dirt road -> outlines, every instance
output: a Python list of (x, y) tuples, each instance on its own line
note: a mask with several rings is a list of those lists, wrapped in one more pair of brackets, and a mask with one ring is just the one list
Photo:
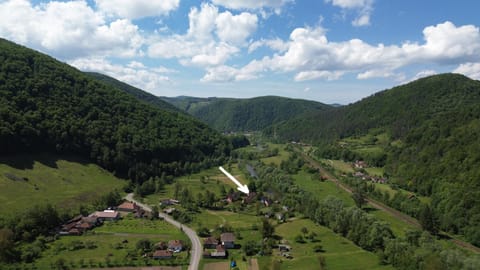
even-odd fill
[[(384, 204), (372, 199), (367, 197), (366, 200), (371, 206), (375, 208), (383, 211), (398, 219), (415, 227), (421, 230), (421, 226), (418, 221), (418, 220), (403, 213)], [(352, 189), (346, 185), (342, 183), (322, 167), (320, 163), (312, 158), (301, 151), (296, 150), (304, 159), (306, 161), (315, 168), (316, 168), (320, 171), (321, 175), (326, 177), (329, 181), (336, 182), (337, 186), (349, 193), (352, 193)], [(467, 249), (476, 253), (480, 253), (480, 248), (474, 246), (469, 243), (462, 241), (458, 239), (453, 238), (449, 240), (456, 245), (461, 248)]]

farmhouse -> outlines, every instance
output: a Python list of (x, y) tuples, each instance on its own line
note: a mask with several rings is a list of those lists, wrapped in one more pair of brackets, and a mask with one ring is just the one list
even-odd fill
[(235, 247), (235, 237), (233, 233), (222, 233), (221, 236), (221, 244), (227, 249), (231, 248), (230, 249)]
[(152, 258), (155, 259), (171, 259), (173, 257), (173, 253), (171, 251), (165, 250), (157, 250), (153, 253)]
[(125, 201), (117, 207), (117, 211), (131, 213), (138, 211), (139, 208), (136, 203)]
[(209, 237), (204, 240), (204, 248), (207, 249), (212, 249), (216, 248), (219, 243), (219, 242), (216, 238), (212, 237)]
[(169, 251), (178, 252), (182, 251), (183, 247), (183, 242), (180, 240), (170, 240), (168, 243), (168, 249)]
[(213, 258), (225, 258), (227, 256), (226, 249), (221, 245), (217, 245), (217, 246), (214, 252), (213, 252), (209, 255)]
[(112, 210), (106, 210), (102, 211), (97, 211), (90, 215), (90, 217), (97, 217), (99, 221), (111, 221), (118, 220), (120, 216), (119, 213), (119, 212)]
[(61, 227), (59, 234), (64, 235), (80, 235), (84, 233), (86, 231), (92, 229), (96, 226), (100, 224), (98, 218), (94, 217), (84, 217), (80, 215), (79, 215), (68, 221)]

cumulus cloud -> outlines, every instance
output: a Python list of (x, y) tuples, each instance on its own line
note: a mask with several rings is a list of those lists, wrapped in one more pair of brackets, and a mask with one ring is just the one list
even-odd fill
[(160, 93), (157, 91), (163, 86), (170, 81), (169, 77), (163, 74), (165, 69), (164, 67), (154, 68), (150, 69), (140, 62), (133, 61), (125, 65), (113, 64), (109, 61), (103, 58), (84, 58), (82, 59), (77, 59), (69, 62), (69, 64), (83, 71), (89, 71), (102, 73), (139, 88), (147, 91)]
[(251, 13), (243, 12), (238, 15), (233, 15), (228, 11), (219, 14), (215, 21), (216, 26), (217, 28), (216, 32), (220, 40), (226, 42), (237, 45), (241, 45), (245, 43), (246, 38), (248, 38), (256, 29), (258, 20), (256, 15)]
[(264, 9), (273, 9), (277, 14), (281, 13), (281, 10), (284, 5), (294, 2), (294, 0), (211, 0), (216, 5), (220, 5), (230, 9), (240, 10), (242, 9), (255, 10), (259, 10), (264, 13)]
[(480, 63), (463, 63), (465, 64), (461, 64), (452, 72), (463, 74), (473, 79), (480, 80)]
[(370, 17), (373, 10), (373, 4), (374, 0), (325, 0), (326, 3), (330, 3), (334, 6), (336, 6), (344, 10), (349, 11), (353, 11), (357, 12), (357, 17), (352, 21), (352, 25), (359, 27), (360, 26), (365, 26), (370, 25)]
[(183, 36), (178, 34), (167, 36), (160, 36), (150, 43), (148, 50), (148, 55), (157, 58), (175, 58), (179, 59), (181, 64), (205, 67), (219, 66), (223, 64), (239, 52), (242, 47), (247, 45), (246, 39), (250, 37), (257, 27), (258, 19), (256, 15), (246, 12), (236, 15), (231, 14), (230, 11), (220, 12), (216, 6), (207, 3), (203, 3), (200, 8), (194, 7), (189, 11), (189, 27), (187, 31)]
[(268, 47), (273, 50), (279, 52), (285, 52), (288, 48), (288, 43), (287, 43), (282, 40), (278, 38), (274, 39), (261, 39), (253, 42), (249, 45), (248, 52), (251, 53), (259, 48), (264, 46)]
[(178, 8), (180, 0), (162, 0), (158, 1), (146, 0), (95, 0), (96, 5), (98, 9), (107, 14), (118, 16), (124, 18), (132, 19), (136, 19), (145, 17), (161, 15), (166, 15), (170, 12)]
[(124, 19), (118, 19), (107, 23), (102, 16), (90, 8), (85, 1), (60, 2), (54, 1), (34, 6), (26, 0), (8, 0), (0, 4), (0, 36), (54, 55), (61, 58), (68, 59), (90, 55), (96, 55), (114, 54), (118, 56), (129, 57), (138, 55), (143, 41), (137, 26)]
[[(358, 79), (366, 79), (378, 77), (392, 77), (397, 80), (402, 80), (402, 74), (397, 74), (397, 70), (408, 65), (419, 64), (454, 65), (465, 63), (467, 59), (472, 62), (480, 61), (480, 30), (473, 25), (455, 26), (452, 22), (447, 22), (433, 26), (426, 27), (423, 32), (425, 43), (418, 43), (406, 42), (400, 45), (393, 45), (387, 46), (383, 44), (372, 45), (359, 39), (354, 39), (341, 42), (332, 42), (328, 40), (325, 30), (320, 26), (312, 28), (298, 28), (292, 31), (289, 41), (285, 41), (287, 48), (284, 53), (278, 54), (258, 60), (254, 60), (244, 67), (228, 71), (236, 76), (230, 76), (229, 79), (237, 79), (238, 74), (248, 74), (245, 78), (253, 78), (258, 77), (259, 73), (267, 71), (282, 72), (295, 72), (295, 81), (300, 81), (318, 79), (335, 80), (348, 73), (356, 73)], [(476, 64), (461, 66), (466, 71), (475, 70)], [(215, 70), (209, 70), (208, 78), (212, 79), (222, 77), (214, 74)]]

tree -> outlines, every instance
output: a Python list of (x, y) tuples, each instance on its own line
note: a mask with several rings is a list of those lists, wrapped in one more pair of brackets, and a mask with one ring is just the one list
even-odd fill
[(352, 199), (353, 199), (355, 203), (358, 208), (362, 208), (365, 203), (366, 205), (366, 198), (364, 192), (359, 189), (355, 189), (352, 194)]
[(302, 235), (306, 235), (308, 233), (308, 229), (306, 227), (302, 227), (301, 230), (301, 232), (304, 234)]
[(10, 229), (4, 228), (0, 230), (0, 262), (10, 262), (14, 260), (15, 258), (15, 251), (14, 234)]
[(429, 232), (433, 235), (437, 235), (438, 233), (439, 226), (438, 221), (433, 211), (430, 207), (429, 205), (424, 205), (421, 210), (420, 213), (419, 217), (419, 221), (423, 229)]
[(136, 249), (142, 252), (143, 253), (151, 251), (152, 247), (152, 242), (150, 240), (146, 239), (140, 239), (136, 244)]
[(262, 221), (262, 226), (261, 231), (263, 238), (268, 238), (272, 236), (273, 236), (275, 227), (267, 220), (269, 219), (264, 218)]
[(243, 249), (245, 253), (247, 256), (251, 256), (257, 254), (259, 250), (259, 246), (257, 244), (254, 240), (248, 240), (243, 247)]
[(152, 207), (151, 215), (152, 217), (150, 218), (154, 219), (154, 220), (159, 218), (159, 207), (156, 205)]

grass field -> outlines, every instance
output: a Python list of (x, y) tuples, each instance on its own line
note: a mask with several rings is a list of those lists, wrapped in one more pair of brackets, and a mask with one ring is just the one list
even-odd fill
[(342, 173), (346, 173), (346, 174), (355, 172), (354, 171), (354, 170), (351, 164), (351, 163), (346, 162), (339, 160), (321, 159), (320, 161), (325, 164), (327, 164), (331, 166), (336, 170)]
[(120, 189), (124, 186), (126, 182), (113, 176), (112, 174), (95, 165), (82, 160), (65, 157), (60, 157), (48, 154), (41, 154), (32, 156), (22, 155), (0, 158), (0, 213), (7, 214), (13, 213), (31, 206), (33, 202), (40, 203), (50, 203), (60, 208), (76, 208), (80, 203), (84, 204), (90, 202), (115, 189)]
[[(235, 190), (237, 186), (222, 173), (216, 166), (207, 170), (204, 170), (199, 173), (180, 177), (174, 180), (175, 183), (179, 183), (184, 187), (188, 187), (196, 200), (198, 193), (203, 193), (207, 190), (214, 193), (218, 196), (220, 196), (220, 184), (228, 191), (231, 188)], [(149, 195), (142, 199), (144, 203), (152, 205), (158, 204), (161, 199), (174, 198), (174, 185), (166, 185), (165, 190), (157, 194)], [(240, 171), (235, 163), (233, 166), (222, 166), (243, 184), (248, 184), (249, 182)]]
[[(306, 219), (300, 219), (282, 224), (276, 227), (276, 233), (287, 240), (292, 249), (289, 253), (294, 257), (291, 259), (282, 258), (279, 251), (275, 250), (271, 259), (280, 261), (281, 269), (320, 269), (319, 265), (318, 256), (323, 256), (326, 261), (326, 268), (330, 270), (343, 269), (392, 269), (391, 267), (379, 265), (378, 257), (374, 254), (361, 249), (350, 241), (336, 234), (329, 229), (315, 224), (310, 220)], [(308, 232), (316, 232), (318, 242), (312, 242), (308, 240), (304, 243), (299, 243), (295, 242), (295, 237), (300, 234), (303, 227), (307, 228)], [(315, 253), (312, 248), (317, 245), (321, 245), (324, 252)], [(272, 261), (259, 260), (261, 270), (267, 264), (272, 264)]]
[(320, 181), (320, 179), (315, 178), (315, 176), (304, 171), (301, 171), (297, 174), (292, 176), (296, 184), (300, 186), (301, 188), (310, 192), (318, 196), (318, 198), (324, 198), (329, 195), (337, 197), (343, 200), (346, 206), (354, 205), (353, 199), (351, 197), (348, 193), (339, 187), (333, 182), (329, 181)]
[(278, 166), (280, 165), (282, 161), (284, 161), (288, 160), (289, 156), (290, 155), (288, 151), (285, 150), (285, 145), (281, 144), (275, 144), (269, 143), (267, 144), (270, 149), (274, 149), (276, 148), (279, 150), (278, 155), (266, 158), (261, 159), (262, 162), (266, 164), (272, 164), (272, 163)]
[[(188, 238), (181, 231), (164, 221), (158, 220), (154, 221), (143, 219), (126, 218), (116, 222), (108, 222), (85, 235), (79, 236), (65, 236), (53, 242), (48, 244), (48, 249), (43, 252), (41, 258), (37, 260), (34, 264), (39, 270), (44, 269), (52, 269), (52, 264), (62, 258), (64, 259), (71, 268), (84, 268), (99, 267), (133, 265), (131, 266), (158, 265), (158, 261), (143, 259), (136, 253), (136, 243), (142, 239), (148, 239), (154, 243), (176, 239), (180, 239), (188, 243)], [(188, 261), (188, 256), (187, 252), (182, 252), (175, 255), (177, 256), (171, 262), (184, 263)], [(74, 245), (79, 242), (84, 243), (93, 243), (96, 247), (92, 249), (84, 248), (75, 250), (71, 250)], [(128, 255), (133, 252), (136, 258), (129, 259)]]

